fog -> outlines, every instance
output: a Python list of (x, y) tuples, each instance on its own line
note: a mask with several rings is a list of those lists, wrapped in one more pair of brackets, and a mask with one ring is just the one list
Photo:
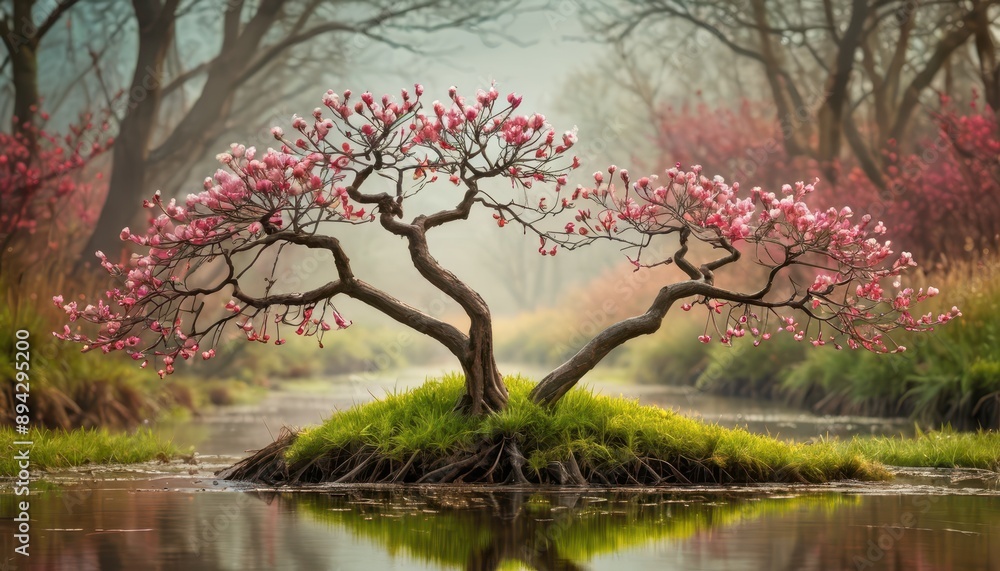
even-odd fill
[[(826, 35), (845, 33), (848, 6), (837, 4), (825, 15), (803, 6), (754, 15), (779, 21), (835, 18), (837, 26), (774, 26), (766, 46), (748, 32), (749, 5), (693, 5), (683, 18), (663, 7), (644, 13), (644, 1), (600, 2), (443, 2), (409, 12), (403, 4), (363, 2), (180, 2), (160, 75), (135, 69), (142, 43), (157, 27), (140, 30), (132, 4), (123, 0), (91, 0), (77, 3), (38, 44), (38, 90), (53, 129), (63, 128), (85, 110), (112, 109), (110, 134), (149, 103), (154, 86), (162, 88), (161, 101), (152, 111), (146, 152), (128, 156), (145, 166), (129, 196), (110, 198), (102, 212), (100, 195), (88, 198), (102, 215), (137, 203), (157, 190), (179, 198), (201, 189), (201, 181), (218, 167), (213, 157), (234, 141), (263, 148), (275, 145), (270, 126), (289, 127), (293, 113), (308, 116), (326, 90), (398, 94), (400, 89), (423, 83), (427, 101), (445, 98), (450, 85), (469, 95), (495, 84), (501, 92), (524, 95), (523, 111), (542, 113), (558, 133), (578, 127), (580, 142), (574, 150), (584, 160), (569, 188), (612, 163), (648, 172), (682, 161), (703, 163), (729, 178), (741, 173), (743, 182), (771, 184), (798, 155), (809, 160), (787, 183), (833, 173), (830, 159), (858, 154), (857, 167), (878, 184), (872, 165), (885, 125), (877, 117), (896, 102), (872, 101), (873, 79), (860, 78), (845, 89), (860, 127), (817, 143), (830, 65), (837, 47)], [(428, 236), (434, 256), (484, 295), (496, 314), (510, 314), (556, 303), (568, 291), (625, 259), (613, 247), (599, 245), (549, 258), (537, 255), (537, 239), (513, 227), (498, 228), (487, 212), (475, 212), (468, 221), (437, 229)], [(424, 309), (441, 296), (414, 273), (402, 241), (373, 225), (329, 230), (344, 240), (359, 276)], [(908, 12), (877, 20), (886, 29), (869, 43), (864, 68), (871, 76), (881, 65), (904, 81), (916, 76), (937, 31), (931, 30), (900, 52), (910, 66), (895, 67), (890, 58), (899, 24)], [(921, 105), (929, 106), (935, 90), (947, 90), (967, 100), (978, 73), (971, 43), (960, 48), (944, 73), (923, 86)], [(309, 286), (327, 282), (327, 257), (289, 248), (278, 266)], [(408, 203), (408, 216), (454, 206), (459, 192), (438, 184)], [(246, 51), (217, 56), (252, 32), (254, 19), (275, 5), (280, 8), (270, 25)], [(14, 59), (3, 61), (0, 112), (15, 109)], [(36, 23), (53, 14), (58, 2), (36, 2), (30, 11)], [(753, 101), (759, 121), (733, 115), (742, 101)], [(87, 256), (98, 241), (72, 240), (68, 247)], [(948, 7), (927, 6), (941, 22), (956, 22)], [(114, 238), (119, 225), (101, 217), (97, 231)], [(664, 122), (670, 109), (682, 109), (679, 126)], [(192, 112), (213, 95), (218, 101), (199, 117)], [(701, 105), (710, 124), (699, 125), (692, 111)], [(273, 58), (268, 55), (289, 38), (300, 38)], [(227, 5), (240, 6), (239, 19), (228, 18)], [(910, 123), (927, 126), (927, 114), (919, 113)], [(335, 23), (327, 32), (300, 35)], [(96, 164), (109, 169), (109, 153)], [(32, 38), (31, 28), (13, 30)], [(212, 92), (220, 84), (233, 92)], [(224, 76), (229, 67), (238, 79)]]

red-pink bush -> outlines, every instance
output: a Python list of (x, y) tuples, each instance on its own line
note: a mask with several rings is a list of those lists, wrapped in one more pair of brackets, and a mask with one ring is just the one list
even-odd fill
[[(103, 173), (87, 171), (94, 160), (113, 145), (114, 138), (104, 135), (108, 128), (107, 122), (96, 122), (91, 115), (84, 115), (78, 124), (70, 125), (66, 134), (53, 133), (34, 123), (24, 123), (13, 133), (0, 132), (0, 200), (5, 204), (0, 214), (0, 223), (5, 243), (16, 237), (26, 238), (25, 245), (34, 243), (31, 237), (44, 229), (42, 246), (61, 247), (72, 241), (76, 232), (85, 229), (96, 220), (99, 188), (103, 183)], [(22, 255), (34, 257), (38, 252), (24, 251)], [(47, 120), (48, 116), (41, 112), (38, 119)]]
[[(950, 259), (977, 257), (987, 249), (995, 252), (1000, 243), (1000, 133), (995, 113), (972, 102), (967, 113), (960, 113), (948, 99), (943, 97), (941, 109), (931, 115), (938, 132), (916, 137), (917, 143), (902, 152), (896, 141), (888, 141), (881, 154), (885, 188), (879, 189), (861, 171), (849, 154), (835, 167), (844, 174), (835, 184), (824, 179), (822, 205), (851, 204), (859, 214), (868, 214), (892, 227), (891, 239), (904, 244), (918, 257), (938, 261), (942, 255)], [(767, 188), (777, 188), (785, 181), (821, 176), (818, 163), (806, 157), (789, 157), (783, 142), (795, 118), (785, 118), (782, 124), (773, 115), (773, 109), (765, 103), (742, 100), (730, 108), (714, 108), (703, 103), (664, 108), (658, 115), (656, 142), (665, 163), (703, 164), (708, 172), (730, 173), (731, 178)]]

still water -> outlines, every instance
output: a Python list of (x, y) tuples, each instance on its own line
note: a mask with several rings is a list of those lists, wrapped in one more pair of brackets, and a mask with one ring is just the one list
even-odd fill
[[(359, 569), (370, 571), (385, 569), (720, 569), (807, 569), (1000, 570), (1000, 484), (995, 473), (918, 470), (900, 472), (893, 482), (870, 484), (842, 483), (824, 486), (693, 487), (636, 491), (397, 488), (315, 487), (296, 491), (253, 489), (214, 479), (213, 472), (249, 448), (258, 447), (284, 424), (303, 425), (321, 421), (331, 410), (372, 398), (373, 394), (422, 382), (424, 373), (411, 371), (369, 385), (350, 378), (288, 387), (255, 406), (230, 408), (184, 423), (156, 427), (182, 445), (195, 444), (202, 454), (187, 463), (85, 469), (49, 475), (33, 485), (31, 557), (13, 556), (15, 498), (8, 484), (0, 485), (0, 569), (78, 570)], [(905, 424), (869, 419), (815, 417), (787, 409), (660, 388), (625, 386), (594, 381), (603, 394), (625, 394), (701, 416), (708, 420), (801, 439), (822, 434), (897, 433)]]
[(778, 570), (825, 569), (1000, 569), (1000, 495), (926, 493), (918, 490), (841, 491), (771, 490), (692, 490), (638, 493), (580, 491), (366, 490), (331, 489), (293, 493), (200, 489), (154, 480), (118, 485), (106, 481), (50, 491), (32, 498), (33, 533), (31, 558), (14, 560), (17, 569), (85, 570), (180, 569), (191, 571), (226, 569), (501, 569), (759, 569)]

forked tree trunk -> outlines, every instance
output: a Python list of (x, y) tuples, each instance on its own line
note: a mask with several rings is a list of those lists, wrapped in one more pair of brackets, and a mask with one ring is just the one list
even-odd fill
[(461, 362), (466, 379), (466, 393), (459, 402), (457, 409), (472, 415), (479, 415), (503, 410), (507, 405), (508, 393), (496, 363), (493, 350), (492, 329), (488, 316), (485, 321), (477, 320), (470, 329), (468, 357)]
[(719, 295), (726, 292), (718, 289), (703, 281), (692, 280), (663, 287), (647, 310), (643, 314), (625, 319), (611, 325), (592, 339), (571, 358), (543, 378), (531, 392), (530, 397), (533, 402), (549, 406), (553, 405), (567, 393), (585, 374), (591, 370), (615, 348), (634, 338), (656, 332), (660, 327), (672, 304), (678, 299), (695, 295)]

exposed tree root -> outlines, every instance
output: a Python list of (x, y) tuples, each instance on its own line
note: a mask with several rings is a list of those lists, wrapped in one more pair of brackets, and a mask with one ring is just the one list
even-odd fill
[(618, 464), (594, 461), (571, 453), (567, 458), (536, 469), (521, 450), (522, 445), (513, 436), (484, 440), (474, 448), (455, 452), (445, 456), (416, 452), (406, 458), (393, 458), (383, 455), (373, 448), (332, 450), (321, 456), (290, 465), (286, 463), (285, 454), (298, 435), (285, 427), (276, 441), (217, 474), (222, 478), (276, 485), (292, 485), (327, 482), (340, 483), (487, 484), (588, 486), (647, 486), (701, 483), (780, 482), (800, 482), (805, 480), (802, 474), (792, 469), (759, 472), (729, 471), (690, 458), (680, 457), (670, 459), (645, 457)]

